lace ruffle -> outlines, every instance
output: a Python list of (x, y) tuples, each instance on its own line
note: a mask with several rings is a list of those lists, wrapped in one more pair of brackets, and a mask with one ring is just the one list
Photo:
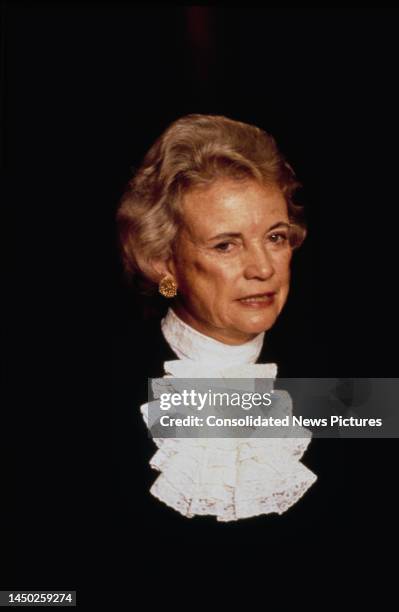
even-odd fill
[(231, 439), (227, 440), (215, 439), (156, 439), (159, 448), (150, 462), (151, 466), (161, 472), (150, 490), (153, 495), (186, 517), (197, 515), (215, 515), (218, 521), (230, 521), (262, 514), (275, 513), (281, 514), (298, 501), (316, 479), (315, 475), (299, 461), (311, 439), (286, 438), (288, 439)]
[[(149, 464), (160, 473), (150, 490), (155, 497), (183, 515), (190, 518), (196, 515), (215, 515), (218, 521), (231, 521), (271, 513), (282, 514), (297, 502), (317, 479), (316, 475), (299, 461), (311, 440), (310, 432), (306, 429), (302, 432), (296, 428), (295, 438), (293, 432), (285, 429), (280, 438), (153, 438), (158, 448)], [(246, 378), (250, 381), (257, 378), (274, 379), (278, 370), (275, 364), (244, 364), (227, 368), (220, 365), (213, 365), (187, 360), (177, 360), (164, 363), (165, 375), (162, 380), (167, 385), (170, 378)], [(277, 417), (293, 413), (288, 394), (280, 392), (280, 401), (276, 406)], [(148, 427), (148, 403), (140, 408)]]

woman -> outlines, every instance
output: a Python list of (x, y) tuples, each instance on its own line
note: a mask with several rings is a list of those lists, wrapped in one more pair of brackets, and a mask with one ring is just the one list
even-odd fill
[[(298, 184), (293, 171), (278, 150), (272, 137), (257, 127), (220, 116), (192, 114), (175, 121), (152, 146), (123, 196), (117, 216), (124, 268), (129, 278), (139, 278), (141, 291), (150, 296), (159, 292), (170, 307), (161, 322), (162, 338), (156, 329), (152, 330), (151, 356), (140, 360), (146, 376), (207, 377), (276, 377), (276, 364), (255, 364), (261, 352), (266, 331), (272, 328), (289, 295), (291, 253), (302, 244), (306, 232), (302, 219), (302, 209), (294, 203), (293, 196)], [(151, 466), (161, 472), (151, 489), (153, 495), (185, 516), (212, 514), (221, 522), (276, 512), (281, 514), (296, 502), (317, 478), (299, 461), (309, 442), (307, 437), (299, 439), (225, 440), (156, 439), (159, 449), (151, 459)]]

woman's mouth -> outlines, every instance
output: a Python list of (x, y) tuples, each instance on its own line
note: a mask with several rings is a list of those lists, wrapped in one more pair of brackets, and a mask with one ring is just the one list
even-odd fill
[(270, 306), (274, 301), (275, 296), (275, 292), (269, 292), (262, 294), (258, 294), (241, 298), (238, 300), (242, 305), (251, 307), (260, 308)]

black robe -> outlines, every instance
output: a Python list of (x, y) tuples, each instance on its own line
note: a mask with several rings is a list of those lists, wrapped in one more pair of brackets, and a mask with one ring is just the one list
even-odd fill
[[(263, 561), (262, 572), (279, 558), (287, 566), (298, 567), (302, 561), (317, 563), (314, 549), (320, 545), (324, 556), (338, 546), (342, 556), (338, 574), (345, 570), (346, 551), (353, 545), (353, 540), (367, 540), (368, 546), (392, 526), (394, 513), (391, 465), (384, 477), (383, 467), (397, 440), (312, 439), (301, 461), (319, 477), (301, 499), (282, 515), (270, 514), (226, 523), (218, 522), (214, 516), (184, 517), (151, 495), (149, 489), (159, 474), (148, 465), (157, 448), (147, 431), (139, 407), (147, 401), (147, 378), (164, 375), (163, 362), (178, 359), (162, 335), (159, 320), (150, 323), (123, 329), (114, 336), (113, 365), (113, 397), (107, 410), (107, 428), (105, 440), (101, 440), (101, 470), (97, 464), (97, 457), (93, 457), (93, 471), (97, 472), (99, 495), (94, 499), (90, 530), (94, 537), (90, 559), (93, 584), (90, 590), (88, 575), (83, 577), (91, 597), (100, 584), (108, 589), (110, 600), (132, 601), (140, 592), (145, 596), (175, 597), (167, 591), (173, 586), (180, 589), (180, 575), (190, 576), (189, 586), (199, 588), (207, 576), (207, 590), (211, 587), (210, 578), (236, 579), (226, 568), (230, 567), (240, 574), (243, 564), (258, 563), (260, 553)], [(272, 345), (269, 335), (258, 360), (262, 363), (273, 362), (278, 364), (280, 377), (310, 375), (316, 370), (311, 363), (303, 364), (299, 374), (300, 347), (284, 358)], [(246, 583), (241, 586), (251, 592), (251, 585)]]

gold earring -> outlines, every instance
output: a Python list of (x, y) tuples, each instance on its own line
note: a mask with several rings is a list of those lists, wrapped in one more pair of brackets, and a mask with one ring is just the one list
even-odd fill
[(164, 276), (161, 280), (159, 284), (159, 293), (161, 293), (164, 297), (171, 298), (175, 297), (177, 294), (177, 285), (174, 279), (170, 277), (166, 276)]

